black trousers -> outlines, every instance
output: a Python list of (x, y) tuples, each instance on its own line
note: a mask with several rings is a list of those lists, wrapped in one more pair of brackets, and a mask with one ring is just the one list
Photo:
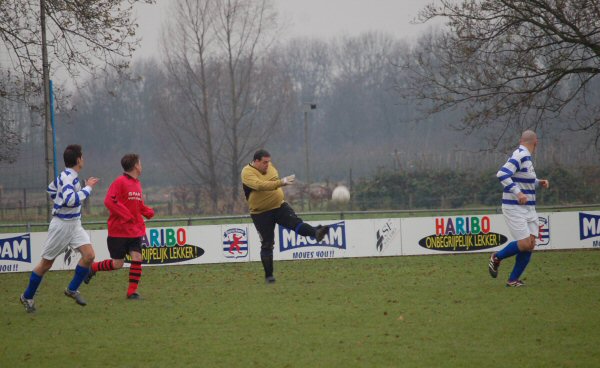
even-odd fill
[(278, 208), (258, 214), (252, 214), (251, 217), (261, 239), (261, 255), (265, 251), (272, 253), (274, 242), (274, 237), (275, 225), (278, 224), (288, 229), (296, 231), (299, 235), (314, 237), (316, 232), (315, 228), (308, 224), (304, 223), (302, 219), (298, 217), (290, 205), (285, 202)]

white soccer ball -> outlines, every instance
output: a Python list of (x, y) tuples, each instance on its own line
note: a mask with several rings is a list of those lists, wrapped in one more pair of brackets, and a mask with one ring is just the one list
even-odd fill
[(350, 199), (350, 193), (347, 187), (342, 185), (340, 185), (335, 188), (332, 193), (332, 201), (336, 202), (337, 203), (347, 203)]

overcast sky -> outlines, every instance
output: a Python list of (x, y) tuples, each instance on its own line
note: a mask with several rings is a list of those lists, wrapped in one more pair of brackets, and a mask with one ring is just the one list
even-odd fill
[[(355, 35), (369, 31), (384, 31), (395, 37), (411, 39), (430, 25), (415, 25), (410, 23), (415, 17), (420, 9), (435, 0), (273, 0), (279, 13), (281, 23), (286, 26), (283, 36), (288, 38), (300, 36), (316, 37), (326, 39), (343, 35)], [(142, 38), (141, 46), (136, 53), (135, 58), (150, 56), (157, 50), (160, 28), (165, 19), (164, 15), (173, 0), (158, 0), (156, 5), (137, 5), (137, 18), (140, 25), (139, 34)]]

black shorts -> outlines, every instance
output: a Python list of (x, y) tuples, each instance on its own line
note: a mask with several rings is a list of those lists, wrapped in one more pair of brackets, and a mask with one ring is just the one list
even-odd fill
[(112, 259), (125, 259), (126, 254), (128, 254), (134, 251), (141, 253), (141, 245), (142, 237), (132, 238), (127, 238), (113, 237), (107, 236), (107, 243), (109, 252)]
[(252, 214), (251, 217), (256, 228), (260, 236), (263, 249), (264, 248), (273, 248), (274, 240), (274, 235), (275, 225), (278, 224), (288, 229), (295, 230), (299, 224), (303, 223), (302, 219), (298, 217), (290, 205), (284, 202), (281, 207), (258, 214)]

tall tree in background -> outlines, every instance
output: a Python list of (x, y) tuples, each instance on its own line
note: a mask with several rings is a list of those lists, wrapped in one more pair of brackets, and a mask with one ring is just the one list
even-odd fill
[[(47, 181), (51, 181), (55, 174), (52, 169), (54, 162), (52, 155), (52, 130), (50, 122), (50, 72), (62, 67), (69, 75), (76, 76), (82, 70), (92, 72), (98, 68), (112, 67), (118, 70), (124, 70), (137, 42), (134, 37), (137, 26), (131, 16), (133, 5), (137, 0), (95, 0), (82, 2), (63, 0), (16, 0), (14, 1), (0, 1), (0, 48), (8, 57), (4, 60), (0, 60), (0, 65), (8, 64), (8, 78), (0, 80), (0, 98), (13, 95), (18, 99), (43, 112), (45, 119), (45, 152)], [(47, 220), (51, 220), (51, 202), (48, 198), (47, 207)], [(40, 103), (40, 94), (44, 95), (44, 102)], [(152, 3), (152, 0), (146, 0), (143, 2)], [(1, 74), (5, 74), (4, 70), (0, 70)]]
[(242, 167), (252, 152), (266, 143), (288, 111), (291, 100), (292, 86), (281, 71), (282, 67), (276, 64), (270, 56), (269, 51), (277, 35), (277, 15), (272, 0), (228, 0), (218, 2), (215, 24), (215, 34), (219, 51), (220, 65), (222, 81), (219, 85), (216, 108), (218, 117), (225, 131), (226, 142), (224, 149), (225, 164), (228, 168), (231, 188), (231, 206), (237, 201), (241, 192), (240, 173)]
[(398, 88), (408, 97), (434, 102), (425, 112), (429, 114), (460, 108), (464, 109), (461, 127), (470, 131), (491, 126), (497, 134), (493, 143), (499, 144), (506, 133), (526, 127), (540, 128), (550, 121), (558, 122), (565, 129), (591, 131), (597, 144), (600, 137), (600, 106), (597, 102), (599, 98), (600, 49), (600, 3), (595, 0), (501, 0), (459, 1), (441, 0), (437, 6), (433, 4), (423, 9), (419, 18), (424, 22), (437, 17), (447, 18), (447, 28), (421, 39), (404, 65), (409, 77), (409, 83)]
[[(325, 106), (323, 105), (331, 92), (331, 78), (333, 71), (331, 46), (327, 42), (317, 39), (297, 38), (289, 41), (277, 50), (276, 55), (278, 62), (285, 70), (286, 75), (290, 78), (295, 94), (295, 100), (290, 111), (290, 118), (284, 124), (284, 130), (275, 142), (269, 146), (276, 151), (286, 152), (287, 156), (305, 160), (307, 151), (310, 155), (314, 154), (315, 143), (318, 136), (313, 128), (318, 117), (317, 111), (321, 111)], [(292, 167), (305, 167), (301, 172), (295, 171), (302, 178), (301, 182), (308, 182), (309, 175), (306, 171), (307, 167), (306, 160), (304, 166), (283, 157), (278, 157), (277, 162)], [(289, 136), (290, 131), (301, 132), (305, 123), (312, 128), (307, 127), (308, 139), (302, 144), (293, 144), (292, 141), (301, 142), (303, 135)], [(310, 104), (316, 104), (317, 110), (309, 112)], [(306, 116), (306, 122), (302, 118)], [(296, 187), (301, 189), (300, 184)]]
[(85, 81), (85, 85), (75, 91), (70, 99), (77, 108), (73, 111), (57, 115), (58, 120), (69, 125), (69, 129), (59, 129), (56, 137), (61, 146), (70, 142), (80, 142), (86, 149), (87, 156), (86, 161), (100, 175), (114, 175), (120, 172), (119, 160), (125, 153), (134, 152), (141, 155), (145, 171), (145, 181), (155, 175), (156, 163), (162, 161), (161, 148), (163, 141), (162, 136), (153, 129), (157, 120), (154, 108), (156, 100), (154, 93), (161, 88), (164, 82), (162, 78), (163, 74), (156, 62), (150, 61), (146, 62), (138, 61), (132, 65), (129, 72), (135, 79), (123, 78), (114, 70), (102, 71)]
[(21, 141), (21, 138), (19, 134), (15, 132), (14, 126), (10, 122), (6, 121), (2, 121), (0, 124), (0, 161), (14, 162), (16, 158), (16, 154), (18, 153), (18, 146)]
[[(358, 166), (373, 166), (374, 162), (383, 163), (374, 157), (383, 154), (386, 160), (392, 162), (394, 149), (403, 144), (408, 133), (401, 130), (403, 118), (407, 114), (400, 109), (393, 88), (395, 69), (392, 65), (398, 65), (403, 51), (402, 43), (383, 33), (371, 32), (356, 36), (343, 38), (331, 46), (334, 64), (332, 83), (334, 92), (329, 99), (327, 108), (324, 112), (325, 120), (329, 122), (320, 128), (329, 133), (327, 136), (337, 140), (338, 154), (328, 155), (327, 159), (340, 160), (348, 156)], [(355, 149), (358, 141), (370, 142), (370, 148), (363, 152)]]
[[(382, 33), (371, 32), (352, 37), (345, 37), (337, 44), (331, 46), (334, 51), (335, 68), (333, 84), (338, 92), (331, 103), (333, 108), (331, 112), (333, 121), (337, 122), (335, 129), (341, 129), (348, 142), (354, 142), (362, 137), (367, 136), (382, 138), (392, 138), (392, 132), (388, 130), (388, 125), (397, 125), (398, 119), (397, 103), (390, 99), (393, 85), (393, 75), (390, 67), (399, 63), (401, 50), (400, 43), (388, 35)], [(351, 124), (356, 125), (351, 129), (343, 124)]]
[(238, 200), (240, 192), (240, 171), (250, 154), (259, 147), (263, 146), (283, 119), (289, 108), (292, 88), (281, 68), (269, 52), (276, 34), (276, 15), (271, 0), (203, 0), (199, 1), (181, 0), (177, 4), (174, 19), (164, 38), (165, 60), (168, 71), (169, 87), (163, 91), (161, 106), (165, 126), (187, 167), (209, 194), (214, 211), (220, 193), (230, 192), (225, 197), (228, 212)]
[(46, 16), (47, 42), (50, 58), (50, 73), (62, 67), (70, 76), (77, 76), (83, 71), (92, 72), (100, 68), (113, 68), (122, 71), (127, 68), (129, 59), (138, 41), (135, 37), (137, 25), (132, 17), (134, 3), (154, 3), (154, 0), (92, 0), (83, 2), (63, 0), (56, 1), (13, 0), (0, 2), (0, 50), (7, 55), (0, 62), (0, 68), (6, 68), (11, 78), (0, 78), (0, 99), (10, 96), (24, 100), (39, 108), (39, 99), (42, 89), (42, 34), (40, 26), (41, 9), (40, 4), (44, 6)]
[(286, 73), (292, 78), (294, 88), (297, 92), (299, 110), (303, 111), (302, 103), (313, 102), (318, 104), (319, 100), (331, 92), (331, 79), (333, 71), (333, 65), (331, 45), (324, 41), (318, 39), (296, 38), (286, 43), (283, 47), (278, 50), (279, 57), (286, 69)]
[(6, 100), (0, 99), (0, 162), (14, 162), (19, 152), (18, 148), (22, 138), (18, 128), (19, 122), (13, 115), (18, 111), (18, 105), (8, 104)]
[(172, 147), (181, 160), (174, 160), (191, 181), (200, 187), (210, 201), (210, 212), (217, 213), (218, 202), (222, 189), (219, 183), (219, 165), (222, 141), (217, 135), (217, 123), (213, 112), (215, 103), (214, 90), (219, 79), (218, 71), (215, 66), (213, 21), (216, 10), (216, 1), (179, 0), (175, 5), (171, 22), (164, 33), (163, 45), (165, 50), (164, 61), (168, 84), (163, 91), (157, 105), (167, 134), (174, 143)]
[(20, 122), (18, 118), (18, 114), (24, 107), (20, 100), (18, 93), (19, 88), (14, 77), (12, 70), (5, 70), (1, 68), (2, 61), (0, 58), (0, 162), (6, 162), (11, 163), (15, 161), (19, 154), (19, 147), (23, 138), (20, 129)]

